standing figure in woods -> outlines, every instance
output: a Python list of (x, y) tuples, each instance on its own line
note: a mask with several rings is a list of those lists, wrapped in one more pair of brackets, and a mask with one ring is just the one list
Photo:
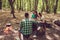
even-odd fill
[(19, 37), (21, 40), (21, 32), (23, 35), (24, 40), (33, 40), (30, 38), (30, 34), (31, 35), (33, 30), (32, 29), (33, 22), (30, 18), (29, 20), (29, 14), (27, 13), (25, 13), (25, 19), (24, 19), (20, 22), (20, 26)]

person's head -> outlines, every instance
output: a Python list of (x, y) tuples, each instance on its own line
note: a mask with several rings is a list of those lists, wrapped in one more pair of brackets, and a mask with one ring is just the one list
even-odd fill
[(25, 18), (29, 18), (29, 14), (27, 13), (25, 13)]
[(37, 14), (37, 11), (34, 11), (34, 14)]
[(42, 14), (40, 12), (39, 15), (40, 16), (42, 17)]
[(11, 23), (6, 23), (6, 27), (10, 27), (11, 25)]

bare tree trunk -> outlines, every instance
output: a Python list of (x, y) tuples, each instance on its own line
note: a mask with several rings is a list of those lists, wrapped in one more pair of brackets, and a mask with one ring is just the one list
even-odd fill
[(22, 10), (22, 5), (21, 7), (22, 3), (22, 0), (20, 0), (20, 5), (18, 13), (19, 12)]
[(41, 14), (45, 9), (44, 4), (44, 0), (42, 0), (42, 1), (43, 6), (42, 4)]
[(31, 0), (29, 0), (30, 10), (31, 12)]
[(18, 0), (17, 1), (17, 11), (18, 9)]
[(0, 9), (2, 9), (2, 0), (0, 0)]
[(19, 12), (24, 10), (23, 9), (24, 3), (23, 5), (24, 1), (23, 3), (24, 0), (20, 0), (20, 5)]
[(48, 0), (45, 0), (46, 4), (46, 12), (49, 13), (50, 12), (48, 2)]
[(58, 0), (56, 0), (56, 4), (54, 4), (54, 14), (58, 13), (57, 12), (58, 2)]
[(11, 7), (11, 13), (13, 16), (13, 18), (16, 18), (14, 14), (15, 13), (13, 3), (14, 5), (15, 0), (8, 0), (9, 3)]
[(21, 9), (23, 12), (23, 0), (21, 2), (21, 7), (22, 5)]
[(21, 0), (20, 1), (20, 6), (19, 10), (21, 10)]
[(38, 0), (35, 0), (35, 7), (34, 5), (35, 10), (37, 10), (38, 4)]

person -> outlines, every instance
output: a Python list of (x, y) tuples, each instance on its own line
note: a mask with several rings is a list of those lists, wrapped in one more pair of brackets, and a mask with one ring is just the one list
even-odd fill
[(34, 11), (35, 17), (36, 20), (38, 16), (38, 15), (37, 11)]
[(26, 40), (33, 40), (30, 38), (30, 34), (31, 35), (33, 30), (32, 29), (33, 22), (30, 18), (29, 20), (29, 14), (27, 13), (25, 13), (25, 19), (24, 19), (20, 22), (20, 26), (19, 35), (20, 40), (21, 40), (21, 32), (23, 35), (23, 39)]
[(11, 23), (6, 23), (6, 28), (4, 29), (4, 33), (7, 34), (11, 33), (9, 32), (12, 31), (13, 28), (12, 27)]
[[(39, 26), (38, 29), (39, 29), (40, 26), (40, 30), (39, 31), (42, 31), (38, 33), (40, 35), (41, 34), (41, 35), (43, 34), (45, 35), (45, 32), (46, 32), (46, 20), (44, 20), (44, 15), (41, 14), (40, 11), (38, 16), (39, 16), (39, 23), (38, 23)], [(41, 33), (42, 32), (42, 34)]]
[(44, 15), (42, 15), (39, 11), (39, 15), (38, 16), (40, 21), (43, 21), (44, 17)]
[(37, 11), (33, 11), (32, 18), (32, 19), (36, 20), (38, 16)]
[(34, 19), (35, 19), (35, 14), (33, 9), (31, 18)]
[(39, 17), (42, 17), (42, 15), (43, 14), (39, 13)]

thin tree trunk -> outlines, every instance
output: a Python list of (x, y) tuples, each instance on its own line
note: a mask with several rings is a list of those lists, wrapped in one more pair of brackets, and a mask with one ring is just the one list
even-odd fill
[(31, 0), (29, 0), (30, 10), (31, 12)]
[(56, 0), (56, 4), (54, 4), (54, 14), (58, 13), (57, 12), (58, 2), (58, 0)]
[(0, 9), (2, 9), (2, 0), (0, 0)]
[(44, 4), (44, 0), (42, 0), (42, 1), (43, 6), (42, 4), (41, 14), (45, 9)]
[(17, 1), (17, 11), (18, 9), (18, 0)]
[(14, 5), (15, 0), (8, 0), (11, 7), (11, 13), (13, 16), (13, 18), (16, 18), (14, 14), (15, 13), (13, 3)]
[(19, 13), (22, 9), (22, 5), (21, 7), (22, 3), (22, 0), (20, 0), (20, 2)]
[(21, 1), (21, 5), (22, 7), (21, 8), (23, 12), (23, 0)]
[(38, 0), (35, 0), (35, 8), (34, 6), (35, 10), (37, 10), (38, 4)]
[(45, 0), (46, 6), (46, 12), (49, 13), (50, 12), (48, 2), (48, 0)]
[(21, 10), (21, 0), (20, 1), (20, 6), (19, 10)]

